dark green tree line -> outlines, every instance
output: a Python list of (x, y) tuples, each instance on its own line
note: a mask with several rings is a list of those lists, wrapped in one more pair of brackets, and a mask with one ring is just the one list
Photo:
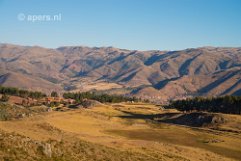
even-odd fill
[(0, 86), (0, 94), (7, 95), (19, 96), (20, 97), (26, 98), (28, 97), (37, 99), (41, 98), (46, 97), (46, 94), (43, 93), (38, 91), (32, 91), (24, 90), (13, 87), (6, 87)]
[(84, 99), (91, 99), (96, 100), (103, 103), (107, 102), (112, 103), (124, 102), (131, 101), (137, 102), (138, 100), (137, 98), (133, 97), (127, 97), (120, 95), (114, 95), (102, 94), (98, 94), (94, 92), (91, 92), (73, 93), (67, 92), (69, 93), (65, 93), (64, 92), (63, 97), (67, 99), (68, 98), (74, 99), (77, 101), (75, 102), (80, 102)]
[(172, 101), (169, 105), (169, 107), (172, 107), (177, 109), (181, 111), (195, 111), (193, 110), (199, 111), (216, 112), (232, 114), (241, 114), (241, 97), (239, 96), (224, 96), (222, 97), (213, 97), (209, 98), (201, 97), (189, 98), (184, 100), (180, 100)]

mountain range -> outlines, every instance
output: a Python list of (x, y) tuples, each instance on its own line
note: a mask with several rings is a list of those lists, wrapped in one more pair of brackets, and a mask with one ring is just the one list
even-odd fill
[(112, 47), (96, 47), (74, 46), (65, 46), (53, 49), (36, 46), (23, 46), (8, 44), (0, 44), (0, 85), (7, 86), (12, 86), (21, 88), (46, 92), (57, 91), (61, 93), (65, 91), (86, 91), (95, 90), (109, 93), (129, 95), (157, 101), (167, 101), (173, 99), (177, 99), (196, 96), (211, 96), (234, 95), (241, 95), (241, 48), (211, 47), (192, 48), (178, 51), (161, 51), (157, 50), (143, 51), (120, 49)]

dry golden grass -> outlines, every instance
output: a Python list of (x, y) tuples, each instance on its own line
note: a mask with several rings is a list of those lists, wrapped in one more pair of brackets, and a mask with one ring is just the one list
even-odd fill
[[(121, 103), (116, 104), (100, 106), (89, 109), (84, 109), (72, 110), (65, 112), (59, 112), (55, 111), (40, 115), (19, 120), (0, 122), (0, 129), (8, 133), (13, 132), (22, 136), (28, 137), (32, 139), (45, 142), (50, 139), (58, 141), (65, 140), (67, 145), (71, 145), (74, 140), (83, 140), (88, 141), (88, 146), (93, 147), (97, 144), (117, 150), (119, 153), (128, 152), (119, 156), (112, 152), (114, 154), (106, 157), (110, 160), (122, 160), (119, 158), (126, 155), (130, 157), (133, 156), (132, 160), (193, 160), (241, 160), (241, 135), (238, 131), (240, 127), (236, 124), (241, 120), (241, 116), (227, 115), (222, 116), (230, 120), (216, 129), (202, 128), (196, 128), (178, 125), (163, 123), (152, 120), (148, 117), (157, 114), (173, 113), (178, 111), (172, 110), (160, 110), (160, 107), (149, 104), (129, 104)], [(111, 153), (112, 149), (105, 149)], [(137, 155), (141, 156), (139, 158), (135, 157)], [(228, 131), (229, 128), (233, 129)], [(77, 158), (73, 160), (79, 160)]]

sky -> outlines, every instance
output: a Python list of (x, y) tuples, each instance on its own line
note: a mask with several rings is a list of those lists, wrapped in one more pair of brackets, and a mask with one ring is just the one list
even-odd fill
[(31, 46), (35, 45), (44, 47), (55, 48), (61, 46), (88, 46), (92, 47), (113, 46), (119, 48), (138, 50), (178, 50), (190, 48), (206, 46), (229, 47), (241, 47), (241, 0), (61, 0), (0, 0), (0, 43), (8, 43)]

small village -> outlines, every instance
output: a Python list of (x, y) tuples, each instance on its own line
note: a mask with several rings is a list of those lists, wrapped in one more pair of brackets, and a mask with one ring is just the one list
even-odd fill
[[(51, 96), (45, 97), (39, 99), (27, 97), (28, 98), (25, 98), (17, 96), (8, 96), (7, 102), (9, 102), (9, 103), (23, 106), (27, 107), (36, 106), (45, 105), (52, 108), (56, 107), (60, 107), (64, 106), (71, 105), (75, 104), (77, 102), (73, 99), (67, 98), (68, 99), (61, 97), (57, 96), (55, 97)], [(1, 95), (0, 93), (0, 100), (3, 96), (2, 93)]]

